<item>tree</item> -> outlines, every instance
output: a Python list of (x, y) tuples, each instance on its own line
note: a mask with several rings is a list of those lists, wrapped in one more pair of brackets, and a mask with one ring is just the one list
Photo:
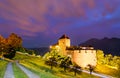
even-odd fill
[(116, 67), (117, 67), (120, 61), (120, 57), (116, 56), (112, 57), (112, 61), (111, 59), (109, 65)]
[(4, 37), (0, 35), (0, 56), (2, 56), (4, 51), (5, 42), (5, 38)]
[(17, 50), (21, 47), (22, 47), (22, 38), (17, 35), (18, 34), (12, 33), (11, 33), (9, 37), (6, 39), (7, 43), (7, 45), (10, 45)]
[(93, 66), (89, 64), (89, 66), (88, 64), (89, 69), (91, 75), (94, 69), (94, 66)]
[(13, 58), (15, 56), (16, 50), (19, 50), (22, 46), (22, 38), (17, 35), (18, 34), (13, 33), (12, 32), (8, 38), (5, 38), (0, 35), (0, 55), (8, 58)]
[(105, 60), (103, 51), (101, 50), (97, 50), (97, 63), (100, 64), (105, 64)]
[(4, 53), (4, 57), (12, 59), (15, 55), (16, 51), (17, 50), (21, 49), (19, 48), (22, 47), (22, 38), (17, 35), (18, 34), (12, 33), (11, 33), (9, 37), (6, 39), (6, 44), (5, 42), (6, 48), (5, 49), (9, 51), (6, 51), (5, 55)]
[(106, 55), (105, 56), (105, 61), (107, 65), (111, 65), (111, 60), (112, 62), (113, 56), (110, 54)]
[(34, 50), (31, 50), (25, 49), (25, 53), (26, 52), (31, 55), (35, 55)]
[(7, 44), (6, 43), (6, 39), (2, 36), (0, 34), (0, 54), (2, 58), (4, 54), (5, 54), (9, 51), (8, 48)]
[(72, 69), (74, 72), (75, 77), (77, 73), (81, 73), (81, 67), (75, 64), (74, 64)]
[(16, 52), (14, 48), (10, 46), (9, 47), (8, 52), (6, 54), (2, 55), (7, 58), (12, 59), (15, 55)]
[(69, 57), (63, 57), (62, 59), (61, 57), (60, 67), (64, 68), (64, 72), (66, 72), (66, 69), (70, 67), (69, 66), (73, 63), (71, 63), (71, 58)]
[(51, 48), (51, 51), (45, 54), (44, 57), (46, 61), (45, 60), (45, 64), (52, 66), (51, 67), (52, 70), (54, 65), (55, 67), (57, 65), (57, 61), (59, 56), (57, 51), (54, 47), (52, 50)]
[(50, 57), (49, 59), (45, 61), (45, 65), (46, 64), (51, 66), (51, 71), (53, 68), (53, 66), (57, 66), (57, 61), (55, 57)]

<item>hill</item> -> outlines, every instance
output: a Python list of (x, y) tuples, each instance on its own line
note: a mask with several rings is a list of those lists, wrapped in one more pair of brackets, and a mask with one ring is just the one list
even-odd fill
[(100, 39), (93, 38), (86, 41), (78, 45), (81, 46), (91, 45), (96, 49), (98, 49), (103, 50), (105, 54), (109, 54), (116, 55), (120, 56), (120, 38), (110, 38), (104, 37), (106, 38)]
[(49, 48), (47, 47), (41, 47), (39, 48), (29, 48), (30, 50), (34, 50), (35, 52), (35, 54), (43, 56), (46, 52), (49, 52)]

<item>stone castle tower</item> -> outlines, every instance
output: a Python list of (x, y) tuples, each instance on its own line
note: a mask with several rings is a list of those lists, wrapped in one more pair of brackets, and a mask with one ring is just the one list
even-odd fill
[(58, 44), (61, 49), (62, 54), (61, 52), (62, 55), (67, 55), (66, 52), (66, 47), (70, 47), (70, 38), (68, 37), (64, 34), (64, 35), (59, 38), (58, 43)]

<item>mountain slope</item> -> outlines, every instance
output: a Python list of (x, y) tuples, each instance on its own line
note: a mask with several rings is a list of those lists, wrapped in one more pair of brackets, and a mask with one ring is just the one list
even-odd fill
[(94, 38), (90, 39), (83, 43), (79, 44), (81, 46), (92, 45), (95, 49), (99, 49), (103, 50), (105, 54), (119, 55), (120, 55), (120, 38), (108, 38), (106, 37), (102, 39), (96, 39)]
[(49, 52), (49, 48), (47, 47), (41, 47), (39, 48), (29, 48), (30, 50), (34, 50), (35, 52), (35, 54), (43, 56), (46, 52)]

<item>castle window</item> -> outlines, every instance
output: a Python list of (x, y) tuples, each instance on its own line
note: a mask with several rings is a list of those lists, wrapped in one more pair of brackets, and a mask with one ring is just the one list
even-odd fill
[(82, 47), (82, 49), (86, 49), (86, 47)]
[(87, 53), (86, 49), (85, 52), (86, 53)]
[(79, 50), (79, 53), (81, 53), (81, 50)]

